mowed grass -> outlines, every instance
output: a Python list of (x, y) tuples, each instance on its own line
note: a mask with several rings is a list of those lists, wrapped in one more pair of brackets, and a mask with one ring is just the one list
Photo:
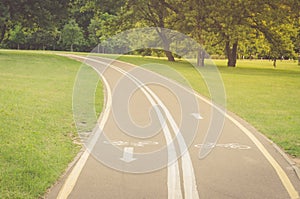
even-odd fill
[[(72, 92), (75, 79), (80, 63), (66, 58), (53, 55), (30, 52), (6, 51), (0, 51), (0, 169), (0, 198), (36, 198), (42, 196), (47, 189), (57, 180), (64, 170), (81, 148), (72, 141), (77, 140), (76, 128), (72, 116)], [(215, 60), (224, 82), (227, 98), (227, 108), (242, 117), (283, 148), (290, 154), (300, 158), (300, 67), (293, 61), (277, 61), (278, 67), (274, 69), (271, 62), (258, 60), (249, 61), (238, 60), (238, 68), (226, 68), (226, 60)], [(158, 59), (135, 56), (122, 56), (117, 59), (149, 68), (149, 63), (157, 63), (168, 66), (184, 76), (191, 86), (200, 93), (209, 97), (205, 83), (198, 72), (189, 64), (183, 61), (171, 63), (162, 58)], [(101, 111), (104, 98), (100, 82), (96, 94), (96, 111), (98, 115)], [(176, 76), (164, 69), (159, 71), (155, 67), (154, 72), (160, 72), (168, 77), (178, 80)]]
[[(72, 97), (73, 87), (77, 72), (82, 63), (67, 58), (54, 55), (13, 51), (0, 51), (0, 169), (0, 198), (35, 198), (42, 197), (47, 189), (58, 179), (78, 152), (81, 146), (73, 142), (77, 139), (76, 127), (73, 120), (72, 105)], [(103, 100), (102, 88), (100, 84), (97, 94), (97, 114), (101, 111)]]
[[(277, 68), (274, 69), (271, 62), (267, 60), (238, 60), (237, 68), (230, 68), (226, 67), (226, 60), (215, 60), (223, 80), (226, 91), (227, 101), (227, 106), (228, 110), (233, 112), (243, 118), (276, 143), (283, 148), (286, 152), (295, 157), (300, 157), (300, 68), (295, 61), (277, 61)], [(160, 59), (132, 56), (122, 56), (118, 58), (123, 61), (142, 66), (151, 63), (157, 63), (171, 67), (184, 76), (189, 82), (191, 87), (203, 95), (209, 97), (209, 93), (201, 76), (189, 63), (182, 61), (171, 63), (162, 58)]]

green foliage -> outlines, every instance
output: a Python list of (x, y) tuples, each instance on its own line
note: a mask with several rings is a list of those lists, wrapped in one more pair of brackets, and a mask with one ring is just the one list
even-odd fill
[(66, 45), (70, 46), (70, 51), (73, 51), (73, 47), (74, 45), (78, 45), (82, 43), (84, 39), (83, 36), (82, 30), (81, 29), (78, 25), (74, 19), (72, 19), (65, 25), (62, 31), (62, 42)]
[[(241, 57), (296, 57), (295, 52), (299, 51), (299, 0), (270, 0), (252, 1), (230, 0), (188, 0), (184, 1), (174, 0), (156, 0), (152, 1), (140, 0), (69, 0), (61, 1), (57, 0), (51, 1), (47, 0), (42, 2), (23, 0), (10, 1), (2, 0), (0, 7), (0, 42), (5, 46), (16, 48), (18, 42), (21, 49), (65, 49), (75, 46), (82, 51), (89, 51), (99, 44), (99, 51), (110, 47), (104, 46), (103, 41), (121, 31), (137, 27), (152, 26), (157, 27), (157, 32), (161, 37), (166, 49), (172, 48), (173, 42), (172, 38), (167, 38), (160, 28), (170, 28), (181, 32), (190, 36), (203, 46), (210, 54), (225, 55), (230, 59)], [(25, 36), (25, 40), (9, 36), (11, 31), (18, 31), (19, 24)], [(75, 31), (78, 38), (73, 38), (65, 32)], [(63, 39), (58, 35), (62, 32)], [(72, 25), (75, 30), (69, 30)]]
[[(272, 1), (264, 0), (260, 1), (218, 0), (190, 0), (180, 7), (180, 12), (185, 13), (182, 19), (186, 22), (181, 24), (180, 30), (190, 35), (207, 49), (209, 53), (216, 54), (225, 53), (230, 61), (238, 56), (251, 57), (255, 56), (264, 57), (294, 57), (292, 39), (295, 32), (295, 28), (300, 27), (293, 23), (295, 17), (299, 20), (299, 9), (298, 16), (296, 16), (295, 1), (291, 0), (281, 1), (276, 0)], [(238, 45), (238, 50), (235, 50), (235, 45)], [(225, 48), (225, 52), (220, 52)]]
[[(0, 43), (8, 45), (9, 47), (13, 47), (14, 43), (10, 39), (9, 34), (16, 26), (20, 25), (26, 36), (30, 37), (31, 34), (37, 31), (40, 31), (46, 33), (41, 37), (47, 38), (49, 34), (47, 33), (61, 28), (63, 24), (67, 18), (68, 14), (68, 10), (70, 1), (68, 0), (60, 1), (62, 0), (48, 0), (42, 1), (20, 0), (11, 1), (9, 0), (4, 0), (0, 2)], [(40, 49), (40, 45), (35, 43), (35, 40), (27, 38), (21, 47), (24, 49)]]
[(5, 36), (5, 34), (7, 30), (7, 24), (10, 18), (9, 7), (8, 5), (5, 5), (3, 1), (0, 1), (0, 43), (2, 42)]
[(104, 41), (109, 38), (109, 37), (114, 35), (114, 34), (117, 30), (115, 29), (116, 21), (116, 16), (106, 13), (102, 13), (95, 15), (93, 19), (92, 18), (88, 27), (89, 37), (91, 44), (96, 45), (97, 45), (103, 41)]
[(23, 28), (22, 29), (21, 25), (17, 24), (12, 30), (11, 28), (9, 35), (10, 35), (9, 40), (16, 44), (17, 44), (17, 48), (20, 49), (20, 44), (23, 44), (25, 41), (25, 34)]

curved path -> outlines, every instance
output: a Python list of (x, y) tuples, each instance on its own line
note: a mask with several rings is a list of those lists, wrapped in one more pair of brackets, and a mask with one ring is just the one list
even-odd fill
[[(154, 73), (126, 63), (97, 57), (85, 57), (73, 55), (65, 55), (69, 57), (86, 63), (96, 70), (102, 77), (107, 93), (106, 108), (85, 152), (81, 156), (63, 180), (52, 188), (47, 198), (187, 198), (223, 198), (249, 198), (253, 199), (264, 198), (281, 199), (290, 198), (295, 199), (299, 198), (300, 186), (300, 181), (295, 171), (295, 167), (278, 151), (274, 145), (247, 123), (232, 114), (224, 112), (204, 98), (188, 89)], [(209, 130), (222, 124), (222, 132), (217, 143), (202, 144)], [(203, 157), (199, 155), (201, 150), (211, 150), (207, 156)]]

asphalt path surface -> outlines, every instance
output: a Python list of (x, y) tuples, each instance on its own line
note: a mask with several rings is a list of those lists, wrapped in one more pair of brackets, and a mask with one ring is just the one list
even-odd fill
[[(126, 198), (130, 199), (139, 198), (184, 198), (188, 199), (207, 198), (235, 198), (239, 199), (244, 198), (254, 199), (258, 198), (283, 199), (291, 198), (295, 199), (299, 198), (300, 186), (300, 181), (295, 171), (296, 167), (282, 155), (274, 145), (247, 123), (233, 114), (226, 112), (215, 106), (208, 100), (189, 89), (150, 71), (126, 63), (98, 57), (85, 57), (73, 55), (67, 55), (71, 58), (84, 62), (98, 72), (102, 79), (106, 90), (106, 105), (97, 126), (91, 134), (89, 141), (86, 141), (85, 150), (64, 177), (50, 191), (46, 198)], [(220, 129), (220, 136), (215, 137), (217, 142), (204, 142), (208, 134)]]

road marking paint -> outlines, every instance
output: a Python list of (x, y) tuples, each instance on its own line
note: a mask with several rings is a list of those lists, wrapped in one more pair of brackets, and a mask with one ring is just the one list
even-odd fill
[(135, 142), (119, 141), (103, 141), (103, 143), (108, 144), (110, 144), (114, 146), (126, 146), (124, 145), (128, 146), (143, 147), (153, 145), (158, 145), (159, 143), (160, 142), (152, 141), (143, 141)]
[(200, 120), (204, 118), (198, 113), (191, 113), (191, 114), (195, 119)]
[[(226, 115), (224, 116), (236, 125), (236, 126), (242, 130), (257, 147), (275, 170), (282, 183), (286, 189), (291, 198), (292, 199), (298, 199), (300, 198), (298, 193), (293, 185), (287, 175), (278, 163), (261, 143), (250, 131), (239, 122), (235, 119), (226, 113), (226, 110), (224, 110), (209, 100), (197, 93), (193, 90), (186, 87), (182, 85), (177, 82), (163, 76), (157, 73), (155, 73), (149, 70), (143, 69), (145, 68), (140, 67), (141, 70), (145, 70), (146, 71), (151, 72), (172, 83), (182, 88), (188, 92), (196, 96), (201, 100), (206, 103), (210, 105), (220, 112), (220, 113)], [(137, 67), (134, 65), (126, 62), (120, 61), (118, 60), (119, 63), (122, 63), (130, 65), (134, 67)], [(110, 59), (104, 58), (102, 58), (108, 60)]]
[[(67, 178), (63, 186), (59, 192), (57, 198), (58, 199), (67, 199), (70, 194), (75, 186), (75, 185), (82, 170), (90, 154), (89, 150), (87, 148), (76, 164)], [(101, 118), (101, 120), (99, 126), (100, 131), (98, 130), (93, 138), (93, 140), (90, 146), (92, 150), (94, 146), (101, 133), (101, 128), (102, 130), (108, 118), (112, 103), (112, 99), (111, 90), (109, 85), (107, 81), (102, 74), (95, 70), (100, 76), (105, 86), (107, 94), (105, 110), (104, 111), (100, 118)]]
[(299, 197), (298, 193), (294, 187), (290, 180), (285, 172), (279, 164), (271, 155), (258, 139), (245, 127), (236, 120), (235, 119), (228, 115), (227, 116), (229, 120), (230, 120), (246, 134), (250, 139), (257, 147), (269, 162), (272, 165), (280, 179), (282, 183), (286, 189), (291, 199), (299, 199)]
[(169, 164), (168, 167), (168, 185), (167, 183), (168, 189), (168, 198), (171, 199), (179, 199), (183, 198), (182, 196), (180, 180), (180, 176), (178, 162), (176, 159), (176, 150), (174, 145), (172, 141), (172, 137), (169, 129), (164, 117), (163, 116), (158, 106), (154, 106), (153, 108), (154, 108), (158, 115), (158, 117), (164, 132), (167, 145), (168, 155), (168, 161), (169, 163), (174, 161), (174, 163)]
[(73, 189), (82, 170), (89, 156), (89, 154), (88, 150), (85, 150), (83, 154), (78, 161), (72, 170), (70, 174), (66, 180), (64, 184), (57, 197), (57, 199), (66, 199), (69, 195)]
[[(164, 117), (163, 116), (160, 109), (159, 108), (156, 104), (152, 97), (156, 99), (155, 96), (151, 95), (151, 91), (148, 87), (144, 85), (137, 79), (123, 70), (118, 68), (114, 66), (110, 66), (113, 68), (126, 76), (132, 80), (142, 91), (150, 102), (158, 116), (160, 122), (165, 136), (167, 146), (168, 154), (168, 161), (169, 163), (174, 160), (176, 160), (176, 152), (175, 148), (170, 131)], [(175, 162), (168, 165), (168, 198), (170, 199), (179, 198), (177, 199), (182, 198), (179, 169), (178, 162), (179, 161), (175, 161)], [(103, 64), (107, 64), (107, 63), (92, 59), (90, 59), (96, 62), (99, 62)]]
[[(170, 113), (166, 107), (156, 94), (148, 87), (145, 85), (139, 80), (138, 79), (127, 72), (113, 65), (109, 65), (113, 68), (131, 79), (138, 85), (147, 97), (149, 95), (144, 92), (144, 89), (154, 98), (164, 111), (178, 140), (178, 142), (182, 156), (182, 166), (184, 182), (185, 198), (190, 198), (197, 199), (199, 198), (194, 171), (193, 168), (191, 159), (187, 147), (180, 131), (175, 121)], [(91, 60), (99, 63), (108, 65), (108, 63), (102, 62), (98, 60), (93, 59), (89, 59)]]
[(170, 123), (173, 130), (173, 131), (177, 137), (179, 147), (182, 155), (182, 159), (181, 164), (182, 162), (183, 178), (184, 182), (185, 198), (190, 198), (197, 199), (199, 198), (194, 171), (191, 159), (189, 153), (188, 149), (180, 131), (174, 119), (169, 111), (165, 106), (163, 103), (153, 91), (149, 89), (149, 91), (153, 96), (155, 99), (163, 109)]
[[(162, 125), (168, 148), (168, 158), (173, 159), (174, 159), (174, 154), (176, 158), (176, 152), (175, 147), (172, 141), (172, 137), (169, 130), (167, 125), (157, 105), (149, 93), (145, 90), (146, 86), (137, 82), (139, 80), (135, 80), (133, 76), (128, 76), (131, 74), (128, 74), (122, 70), (114, 66), (110, 66), (114, 69), (118, 71), (126, 76), (132, 80), (143, 92), (147, 98), (154, 108), (160, 119), (160, 121)], [(176, 198), (177, 199), (182, 198), (179, 169), (178, 164), (178, 160), (173, 163), (168, 165), (168, 198), (172, 199)], [(74, 56), (85, 59), (89, 59), (91, 61), (102, 64), (107, 65), (107, 63), (96, 60), (89, 58), (77, 56)]]
[(129, 142), (123, 141), (103, 141), (104, 144), (110, 144), (114, 146), (120, 146), (129, 145)]
[[(163, 76), (156, 73), (154, 74), (158, 75), (162, 78), (182, 88), (188, 92), (198, 97), (199, 99), (215, 108), (227, 118), (232, 122), (246, 134), (249, 138), (258, 148), (275, 170), (281, 181), (291, 198), (291, 199), (295, 199), (299, 198), (298, 192), (295, 189), (293, 185), (289, 179), (287, 175), (281, 167), (261, 143), (250, 131), (234, 118), (227, 114), (225, 110), (223, 110), (215, 104), (194, 91), (194, 90), (189, 89), (178, 83)], [(69, 181), (69, 186), (68, 186), (66, 182), (64, 186), (65, 186), (69, 187), (70, 192), (64, 197), (60, 197), (66, 199), (69, 194), (72, 190), (73, 188), (70, 183)], [(135, 65), (128, 63), (120, 61), (117, 62), (122, 63), (130, 65), (136, 67)], [(81, 57), (79, 58), (87, 59), (89, 59), (85, 57)], [(101, 73), (100, 75), (104, 81), (104, 79)], [(78, 166), (76, 164), (73, 170)], [(155, 73), (154, 72), (147, 70), (149, 72)], [(142, 68), (139, 68), (142, 70), (146, 70)], [(78, 177), (75, 180), (74, 182), (76, 182)], [(103, 63), (107, 64), (108, 63), (102, 62)], [(109, 90), (108, 88), (107, 86), (107, 90)], [(62, 189), (61, 192), (63, 191)]]
[(251, 149), (251, 147), (246, 145), (242, 145), (238, 143), (234, 143), (220, 144), (208, 143), (210, 144), (199, 144), (193, 145), (197, 148), (203, 148), (203, 147), (207, 148), (211, 148), (220, 147), (230, 149), (235, 149), (244, 150)]
[(159, 143), (160, 142), (150, 141), (141, 141), (137, 142), (131, 142), (130, 144), (133, 146), (142, 147), (150, 145), (158, 145)]
[[(291, 199), (298, 199), (300, 198), (298, 193), (293, 185), (287, 175), (278, 163), (261, 143), (250, 131), (239, 122), (235, 119), (226, 113), (226, 110), (223, 110), (215, 104), (202, 96), (195, 91), (184, 86), (175, 81), (169, 79), (161, 75), (145, 69), (141, 67), (139, 68), (143, 70), (154, 73), (154, 74), (158, 75), (162, 78), (184, 89), (188, 92), (194, 95), (195, 95), (201, 100), (210, 105), (220, 112), (220, 113), (224, 114), (226, 118), (230, 120), (232, 122), (246, 134), (249, 138), (257, 147), (275, 170), (282, 183), (286, 189)], [(136, 67), (135, 65), (126, 62), (120, 61), (118, 60), (119, 63), (123, 63)], [(106, 58), (102, 58), (108, 60), (110, 60)]]
[(137, 159), (135, 158), (133, 158), (133, 154), (134, 148), (132, 147), (125, 147), (123, 151), (123, 157), (121, 158), (120, 159), (125, 162), (128, 163), (132, 162), (133, 161)]

